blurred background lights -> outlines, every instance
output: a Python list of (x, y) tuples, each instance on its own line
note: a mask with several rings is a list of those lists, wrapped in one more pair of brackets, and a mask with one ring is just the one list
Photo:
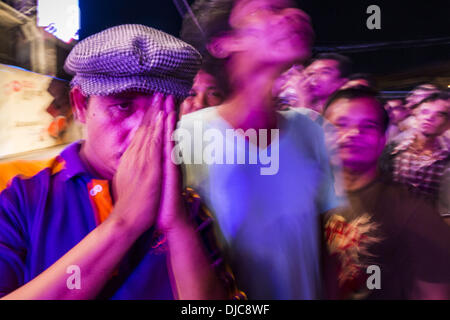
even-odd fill
[(37, 9), (37, 25), (44, 28), (44, 30), (52, 34), (56, 37), (67, 43), (71, 42), (73, 39), (78, 40), (78, 32), (80, 28), (80, 19), (79, 0), (38, 0)]

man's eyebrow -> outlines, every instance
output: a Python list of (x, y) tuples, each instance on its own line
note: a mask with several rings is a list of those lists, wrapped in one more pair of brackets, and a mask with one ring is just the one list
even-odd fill
[(115, 97), (107, 97), (105, 100), (105, 102), (109, 104), (124, 103), (130, 101), (131, 99)]
[(122, 94), (113, 96), (105, 96), (105, 99), (108, 101), (114, 102), (121, 101), (127, 101), (131, 100), (135, 98), (135, 95), (127, 93), (126, 94)]
[(349, 118), (346, 116), (342, 116), (338, 117), (336, 120), (335, 118), (335, 122), (343, 121), (347, 121)]
[(365, 123), (369, 123), (379, 125), (380, 125), (382, 124), (378, 121), (372, 120), (364, 120), (361, 122)]

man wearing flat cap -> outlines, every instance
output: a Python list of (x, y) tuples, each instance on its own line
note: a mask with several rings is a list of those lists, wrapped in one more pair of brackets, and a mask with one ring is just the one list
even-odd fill
[(0, 195), (0, 295), (7, 299), (189, 299), (226, 298), (235, 295), (232, 279), (221, 264), (213, 243), (204, 239), (210, 239), (211, 219), (198, 203), (198, 197), (191, 190), (181, 191), (178, 171), (170, 156), (172, 149), (171, 135), (176, 123), (176, 104), (187, 95), (201, 61), (200, 55), (193, 47), (163, 32), (141, 25), (121, 25), (106, 30), (87, 38), (76, 45), (66, 60), (65, 69), (73, 75), (71, 95), (72, 107), (77, 119), (84, 124), (85, 140), (70, 145), (59, 155), (38, 169), (34, 166), (35, 175), (16, 175)]

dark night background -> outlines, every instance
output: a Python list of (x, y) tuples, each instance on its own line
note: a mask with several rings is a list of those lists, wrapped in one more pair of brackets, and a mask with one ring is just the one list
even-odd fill
[[(360, 0), (334, 1), (298, 0), (299, 6), (311, 16), (316, 34), (315, 51), (336, 51), (350, 56), (355, 63), (355, 71), (372, 73), (388, 87), (408, 87), (408, 78), (414, 77), (416, 82), (438, 77), (450, 77), (450, 0), (411, 1), (401, 0), (377, 1)], [(148, 25), (178, 36), (181, 26), (181, 18), (172, 0), (80, 0), (81, 22), (80, 39), (111, 26), (124, 23), (139, 23)], [(366, 13), (367, 6), (377, 4), (381, 10), (381, 30), (369, 30), (366, 26), (366, 20), (371, 15)], [(341, 46), (388, 42), (383, 48), (371, 49), (364, 48), (357, 52), (335, 48)], [(423, 40), (441, 38), (430, 45), (423, 46)], [(404, 45), (401, 41), (414, 40), (413, 44)]]

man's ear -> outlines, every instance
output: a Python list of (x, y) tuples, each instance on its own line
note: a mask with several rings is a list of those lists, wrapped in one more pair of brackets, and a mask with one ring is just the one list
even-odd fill
[(70, 98), (72, 109), (72, 111), (76, 119), (78, 119), (81, 123), (85, 123), (86, 122), (86, 118), (88, 103), (88, 97), (84, 95), (80, 88), (76, 86), (71, 89), (70, 94)]
[(213, 38), (207, 45), (207, 49), (212, 56), (216, 58), (221, 59), (227, 58), (234, 52), (241, 50), (240, 46), (241, 42), (237, 36), (230, 32), (227, 32)]

